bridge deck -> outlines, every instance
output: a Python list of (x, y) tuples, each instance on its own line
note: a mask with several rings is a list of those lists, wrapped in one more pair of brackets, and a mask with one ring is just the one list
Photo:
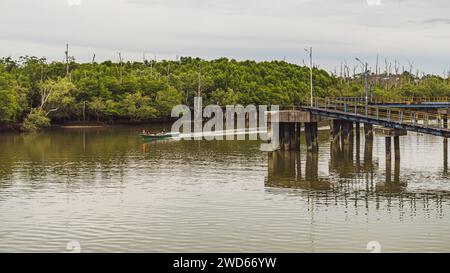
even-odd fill
[(370, 105), (366, 106), (358, 102), (354, 102), (316, 98), (313, 106), (309, 106), (305, 105), (297, 107), (298, 109), (311, 112), (312, 114), (328, 118), (339, 119), (382, 126), (389, 128), (403, 129), (411, 131), (445, 137), (450, 137), (450, 131), (447, 127), (447, 115), (437, 114), (432, 114), (424, 112), (407, 110), (382, 106), (376, 106)]
[[(378, 106), (395, 108), (416, 109), (433, 109), (450, 108), (450, 97), (396, 97), (389, 99), (371, 99), (369, 103), (371, 105)], [(358, 97), (338, 97), (336, 98), (329, 98), (329, 99), (342, 102), (353, 103), (364, 103), (366, 98)]]

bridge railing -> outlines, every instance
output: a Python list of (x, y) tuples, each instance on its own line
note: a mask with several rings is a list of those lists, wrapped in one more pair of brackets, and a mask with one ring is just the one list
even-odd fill
[[(446, 96), (436, 97), (428, 97), (400, 96), (394, 96), (396, 97), (384, 98), (372, 98), (369, 100), (369, 104), (413, 104), (432, 103), (443, 102), (450, 103), (450, 97)], [(330, 97), (329, 99), (338, 101), (357, 102), (365, 102), (365, 97)]]
[(397, 108), (379, 106), (375, 105), (365, 105), (365, 102), (361, 101), (346, 101), (327, 98), (315, 98), (313, 102), (312, 108), (332, 112), (341, 113), (383, 121), (401, 124), (405, 124), (419, 127), (430, 128), (434, 128), (442, 130), (448, 130), (446, 122), (447, 118), (447, 114), (437, 114), (425, 112), (401, 109)]

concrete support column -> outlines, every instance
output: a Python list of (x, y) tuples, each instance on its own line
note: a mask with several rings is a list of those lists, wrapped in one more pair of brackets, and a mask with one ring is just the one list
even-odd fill
[(283, 110), (281, 111), (271, 112), (267, 112), (265, 116), (265, 120), (266, 124), (271, 124), (272, 120), (272, 114), (277, 113), (278, 117), (277, 121), (279, 126), (279, 137), (280, 149), (285, 151), (290, 150), (300, 150), (300, 137), (301, 123), (312, 124), (311, 126), (305, 126), (305, 132), (307, 136), (308, 147), (312, 148), (317, 145), (317, 121), (321, 120), (316, 116), (312, 115), (309, 111), (289, 110)]
[(318, 145), (318, 127), (317, 122), (308, 122), (310, 123), (305, 123), (305, 132), (306, 142), (308, 150), (313, 150), (317, 149)]
[(298, 133), (297, 135), (296, 128), (296, 123), (289, 123), (290, 142), (290, 150), (296, 150), (297, 148), (297, 140), (296, 140)]
[(395, 159), (398, 160), (400, 159), (400, 143), (399, 136), (394, 136), (394, 145), (395, 155)]
[(386, 183), (390, 183), (391, 181), (392, 166), (391, 153), (391, 137), (385, 137), (385, 156), (386, 174)]
[(390, 137), (385, 137), (385, 149), (386, 161), (391, 160), (391, 137), (389, 136)]
[(394, 183), (399, 184), (400, 182), (400, 158), (396, 158), (394, 164)]
[(317, 122), (313, 122), (312, 125), (313, 146), (314, 149), (317, 149), (318, 147), (318, 124)]
[(284, 140), (283, 144), (284, 146), (284, 150), (286, 151), (290, 149), (290, 143), (291, 139), (290, 134), (290, 124), (288, 123), (284, 123), (284, 133), (283, 131), (284, 136)]
[(371, 141), (373, 138), (373, 125), (371, 124), (364, 124), (365, 139), (368, 140), (370, 139)]
[[(443, 152), (444, 174), (447, 174), (448, 170), (448, 140), (449, 139), (445, 138), (443, 140)], [(448, 116), (450, 113), (450, 109), (440, 109), (439, 108), (438, 113), (442, 115), (443, 123), (443, 128), (447, 129), (448, 127)]]
[(446, 108), (447, 109), (438, 109), (438, 114), (442, 117), (443, 123), (443, 128), (448, 128), (448, 116), (450, 113), (450, 109)]
[(334, 119), (333, 121), (332, 119), (331, 129), (331, 133), (333, 141), (338, 141), (339, 137), (341, 136), (342, 128), (342, 121), (340, 120)]
[(349, 144), (353, 139), (353, 122), (349, 121), (343, 121), (343, 132), (344, 144)]
[(285, 136), (284, 133), (284, 129), (285, 123), (280, 123), (282, 122), (278, 123), (279, 135), (279, 141), (280, 149), (283, 150), (284, 150), (284, 140)]
[(313, 148), (312, 140), (311, 129), (311, 123), (306, 123), (304, 124), (305, 128), (305, 135), (306, 143), (308, 151), (312, 150)]
[(296, 130), (295, 137), (296, 149), (299, 150), (300, 150), (300, 144), (301, 128), (301, 124), (302, 123), (299, 122), (295, 123), (295, 132)]
[(370, 170), (372, 169), (373, 161), (373, 140), (368, 140), (368, 138), (365, 142), (364, 151), (364, 167), (366, 171)]
[(356, 142), (359, 143), (360, 143), (360, 124), (359, 122), (355, 122), (355, 130)]

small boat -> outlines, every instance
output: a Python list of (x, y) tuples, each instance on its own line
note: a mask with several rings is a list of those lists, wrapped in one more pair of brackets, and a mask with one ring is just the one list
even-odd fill
[(141, 136), (143, 140), (158, 140), (171, 138), (176, 137), (180, 134), (178, 133), (174, 133), (170, 132), (168, 133), (159, 133), (155, 134), (145, 133), (146, 134), (142, 133), (139, 135)]

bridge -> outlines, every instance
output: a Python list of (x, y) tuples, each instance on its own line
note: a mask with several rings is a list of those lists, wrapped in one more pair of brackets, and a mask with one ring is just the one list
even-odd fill
[(305, 105), (297, 108), (300, 110), (307, 111), (318, 116), (372, 125), (376, 125), (388, 128), (405, 130), (445, 137), (450, 137), (450, 131), (448, 128), (448, 114), (450, 113), (448, 107), (442, 103), (434, 106), (437, 110), (436, 113), (419, 111), (408, 109), (411, 107), (415, 108), (417, 104), (411, 105), (404, 105), (403, 109), (381, 105), (376, 105), (370, 104), (366, 105), (360, 101), (347, 101), (324, 99), (316, 98), (312, 106)]
[[(444, 108), (450, 108), (450, 97), (394, 97), (390, 98), (380, 98), (370, 99), (368, 103), (370, 105), (387, 107), (396, 108), (400, 108), (422, 110), (426, 111), (439, 109)], [(336, 97), (329, 99), (350, 103), (354, 102), (361, 103), (365, 103), (365, 98), (361, 97)]]
[[(318, 148), (317, 134), (318, 122), (327, 119), (331, 119), (331, 132), (333, 141), (339, 142), (343, 145), (351, 143), (354, 135), (359, 142), (360, 134), (360, 124), (364, 124), (365, 137), (369, 142), (373, 137), (374, 133), (385, 137), (386, 143), (386, 159), (391, 160), (391, 141), (394, 137), (394, 147), (396, 159), (400, 157), (400, 137), (406, 135), (408, 131), (444, 137), (444, 149), (447, 149), (447, 140), (450, 136), (450, 131), (448, 124), (448, 116), (450, 112), (450, 101), (444, 101), (444, 99), (429, 101), (425, 99), (407, 99), (389, 102), (385, 101), (367, 103), (361, 98), (315, 98), (311, 104), (306, 102), (297, 106), (283, 107), (278, 113), (280, 150), (298, 150), (300, 146), (299, 136), (301, 132), (305, 131), (307, 150), (313, 150)], [(433, 105), (432, 110), (418, 111), (419, 105)], [(267, 123), (271, 124), (271, 115), (267, 115)], [(403, 107), (394, 107), (400, 103)], [(304, 130), (301, 129), (304, 124)]]
[[(436, 195), (430, 193), (434, 191), (419, 192), (407, 190), (407, 179), (402, 179), (400, 175), (400, 138), (410, 132), (415, 132), (443, 137), (443, 174), (448, 177), (448, 138), (450, 134), (448, 122), (449, 109), (446, 105), (450, 102), (440, 101), (430, 101), (426, 99), (405, 100), (392, 102), (382, 101), (367, 103), (363, 99), (341, 98), (315, 98), (312, 103), (306, 102), (296, 106), (283, 107), (278, 112), (278, 119), (274, 120), (279, 126), (280, 151), (271, 151), (268, 155), (268, 172), (265, 182), (270, 191), (274, 188), (290, 188), (307, 189), (306, 193), (308, 197), (320, 194), (330, 195), (331, 199), (337, 200), (350, 195), (355, 205), (373, 199), (377, 202), (385, 197), (388, 201), (388, 205), (392, 198), (397, 198), (399, 202), (410, 198), (414, 202), (423, 198), (425, 203), (430, 198), (437, 200), (450, 197), (449, 192), (435, 191)], [(330, 147), (329, 177), (323, 177), (319, 176), (318, 125), (324, 120), (331, 120), (331, 131), (332, 139)], [(381, 171), (383, 179), (374, 180), (374, 175), (377, 163), (373, 160), (374, 134), (385, 138), (385, 169)], [(304, 165), (302, 168), (300, 152), (300, 136), (304, 132), (308, 151), (305, 157)], [(435, 103), (434, 107), (424, 111), (420, 110), (417, 105)], [(271, 134), (272, 115), (267, 114), (267, 127), (269, 135)], [(363, 155), (361, 155), (361, 137), (365, 138)], [(392, 153), (392, 137), (394, 141), (394, 153)], [(361, 125), (364, 125), (364, 134), (361, 134)], [(404, 107), (393, 107), (399, 103)], [(333, 183), (337, 180), (344, 183)]]

